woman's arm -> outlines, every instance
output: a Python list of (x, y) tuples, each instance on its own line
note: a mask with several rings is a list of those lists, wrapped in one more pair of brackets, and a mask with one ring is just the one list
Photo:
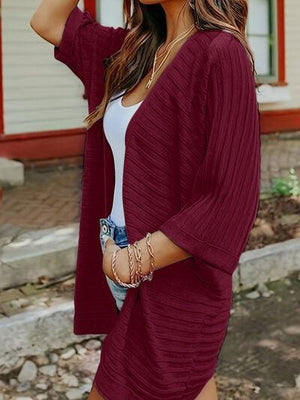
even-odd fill
[(102, 74), (104, 67), (101, 61), (113, 54), (120, 49), (128, 30), (121, 27), (105, 26), (97, 22), (88, 10), (83, 11), (77, 6), (78, 0), (42, 0), (39, 6), (31, 18), (30, 25), (40, 36), (54, 45), (54, 58), (60, 61), (69, 67), (72, 71), (82, 82), (85, 86), (87, 91), (89, 90), (92, 74)]
[[(191, 254), (187, 253), (184, 249), (178, 246), (162, 232), (158, 230), (152, 233), (150, 241), (154, 250), (155, 262), (155, 270), (165, 267), (185, 259), (191, 257)], [(123, 282), (130, 283), (130, 279), (127, 248), (122, 248), (117, 255), (117, 262), (116, 267), (118, 275)], [(113, 239), (109, 238), (106, 243), (106, 248), (103, 257), (103, 269), (105, 274), (111, 279), (115, 281), (111, 268), (111, 259), (113, 251), (117, 248), (120, 248), (115, 243)], [(141, 249), (142, 267), (143, 274), (146, 275), (149, 273), (150, 257), (146, 245), (146, 237), (138, 241)]]
[(47, 41), (58, 47), (61, 41), (62, 36), (66, 21), (71, 12), (77, 5), (79, 0), (42, 0), (38, 7), (33, 15), (30, 20), (30, 25), (34, 31)]

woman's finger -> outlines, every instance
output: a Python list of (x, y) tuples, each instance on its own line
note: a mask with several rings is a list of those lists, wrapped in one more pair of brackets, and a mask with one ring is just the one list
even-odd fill
[(103, 239), (105, 246), (106, 249), (108, 245), (115, 244), (115, 242), (113, 238), (110, 236), (105, 234), (103, 235)]

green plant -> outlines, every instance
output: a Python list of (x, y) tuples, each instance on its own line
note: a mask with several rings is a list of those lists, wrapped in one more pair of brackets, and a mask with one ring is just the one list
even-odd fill
[(300, 194), (300, 184), (294, 168), (290, 168), (289, 170), (289, 174), (286, 178), (284, 177), (277, 177), (273, 179), (271, 191), (275, 194), (286, 196), (299, 196)]

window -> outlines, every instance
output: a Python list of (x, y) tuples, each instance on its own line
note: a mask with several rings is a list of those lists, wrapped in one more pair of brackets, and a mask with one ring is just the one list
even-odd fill
[(257, 74), (259, 83), (270, 83), (278, 81), (278, 64), (277, 19), (277, 0), (249, 0), (249, 16), (247, 26), (247, 36), (251, 47), (254, 53)]
[(98, 21), (104, 25), (117, 27), (119, 26), (123, 26), (123, 0), (93, 0), (96, 5), (96, 13)]

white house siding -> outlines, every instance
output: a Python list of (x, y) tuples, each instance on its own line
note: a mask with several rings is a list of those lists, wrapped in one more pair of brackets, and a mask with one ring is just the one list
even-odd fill
[[(32, 29), (29, 24), (30, 17), (38, 6), (40, 0), (2, 0), (2, 27), (4, 114), (4, 130), (6, 134), (12, 134), (76, 128), (83, 126), (83, 120), (87, 113), (87, 102), (82, 98), (83, 92), (83, 86), (80, 81), (65, 65), (54, 59), (53, 52), (53, 45), (38, 36)], [(300, 35), (300, 0), (285, 0), (286, 54), (286, 79), (291, 100), (273, 102), (259, 105), (261, 110), (300, 108), (300, 43), (299, 39)], [(105, 25), (122, 26), (122, 0), (97, 0), (97, 14), (101, 23)], [(82, 0), (78, 4), (82, 9)], [(282, 88), (286, 94), (287, 88)], [(274, 90), (281, 90), (281, 88), (274, 88)]]
[(54, 46), (37, 35), (30, 26), (29, 21), (40, 1), (36, 0), (2, 0), (2, 36), (3, 58), (4, 124), (4, 134), (12, 134), (76, 128), (83, 126), (83, 120), (87, 113), (87, 102), (82, 97), (84, 90), (82, 83), (69, 68), (54, 58)]
[(290, 100), (282, 102), (263, 104), (259, 105), (261, 110), (283, 109), (300, 108), (300, 35), (300, 0), (285, 0), (285, 37), (286, 59), (286, 78), (290, 95)]

